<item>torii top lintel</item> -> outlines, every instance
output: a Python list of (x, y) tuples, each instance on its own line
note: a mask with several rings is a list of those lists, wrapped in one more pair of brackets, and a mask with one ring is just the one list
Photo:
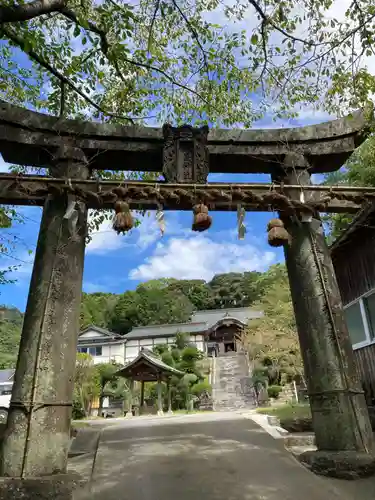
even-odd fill
[[(35, 112), (0, 101), (0, 152), (6, 162), (30, 166), (49, 167), (58, 148), (65, 143), (82, 149), (93, 169), (164, 172), (167, 156), (166, 145), (176, 131), (171, 127), (156, 128), (135, 126), (125, 126), (63, 119)], [(316, 125), (296, 128), (270, 129), (214, 129), (209, 131), (204, 128), (200, 129), (203, 139), (199, 139), (207, 155), (207, 172), (218, 173), (272, 173), (288, 153), (296, 153), (304, 155), (311, 168), (311, 174), (333, 171), (341, 167), (352, 153), (367, 137), (369, 128), (366, 113), (360, 110), (347, 117)], [(178, 132), (181, 144), (191, 132), (191, 138), (197, 130), (187, 126)], [(201, 155), (202, 151), (195, 147), (194, 154)]]

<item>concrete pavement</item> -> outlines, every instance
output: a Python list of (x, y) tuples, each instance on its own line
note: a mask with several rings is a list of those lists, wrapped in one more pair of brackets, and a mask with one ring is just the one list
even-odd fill
[[(316, 476), (304, 468), (285, 450), (281, 441), (274, 439), (255, 423), (239, 414), (212, 413), (196, 415), (178, 416), (173, 418), (133, 419), (114, 422), (102, 431), (100, 445), (94, 468), (91, 488), (76, 495), (76, 500), (194, 500), (352, 500), (358, 499), (367, 500), (375, 496), (375, 483), (373, 479), (350, 483)], [(92, 475), (92, 457), (75, 457), (70, 464), (71, 468), (87, 476)]]

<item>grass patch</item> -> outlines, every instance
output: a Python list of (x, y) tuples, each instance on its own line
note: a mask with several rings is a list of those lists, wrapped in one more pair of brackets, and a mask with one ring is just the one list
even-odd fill
[(74, 420), (76, 421), (72, 421), (72, 427), (77, 428), (88, 427), (89, 425), (90, 424), (86, 422), (83, 420), (79, 420), (81, 421)]
[(287, 404), (281, 406), (265, 408), (261, 408), (257, 409), (257, 413), (265, 414), (278, 417), (280, 420), (289, 419), (311, 418), (311, 413), (309, 404)]

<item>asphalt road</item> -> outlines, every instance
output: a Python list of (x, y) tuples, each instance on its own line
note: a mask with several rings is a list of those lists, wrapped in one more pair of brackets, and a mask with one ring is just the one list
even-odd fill
[[(187, 415), (173, 418), (146, 420), (138, 419), (116, 422), (102, 432), (101, 442), (95, 465), (91, 490), (79, 495), (76, 500), (250, 500), (365, 500), (375, 497), (375, 482), (367, 482), (363, 491), (358, 483), (349, 485), (345, 482), (318, 477), (304, 468), (283, 447), (282, 441), (274, 439), (250, 420), (235, 414)], [(82, 473), (91, 469), (92, 459), (75, 459), (74, 469)]]

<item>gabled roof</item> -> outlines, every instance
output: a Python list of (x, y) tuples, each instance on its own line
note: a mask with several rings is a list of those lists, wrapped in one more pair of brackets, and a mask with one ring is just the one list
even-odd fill
[(362, 209), (357, 212), (353, 220), (349, 226), (337, 237), (330, 247), (331, 252), (335, 250), (350, 238), (357, 230), (366, 225), (369, 219), (374, 216), (375, 212), (375, 202), (364, 205)]
[[(92, 330), (101, 334), (103, 338), (93, 339), (97, 342), (104, 341), (104, 339), (111, 341), (123, 341), (144, 339), (148, 338), (169, 337), (174, 337), (177, 333), (200, 334), (204, 333), (211, 329), (217, 324), (225, 320), (236, 322), (246, 325), (249, 320), (259, 318), (263, 316), (263, 312), (247, 307), (249, 308), (236, 308), (198, 311), (193, 314), (190, 322), (182, 323), (141, 326), (133, 328), (130, 332), (122, 336), (103, 328), (92, 325), (80, 332), (80, 336), (85, 333)], [(81, 339), (85, 341), (91, 342), (91, 339)]]
[(158, 325), (154, 325), (137, 327), (133, 328), (130, 332), (125, 335), (125, 339), (127, 340), (162, 337), (175, 336), (178, 332), (196, 334), (205, 332), (207, 329), (206, 323), (191, 322), (191, 323), (168, 324)]
[[(95, 342), (95, 343), (102, 342), (120, 342), (125, 340), (123, 336), (104, 328), (98, 327), (94, 325), (90, 325), (84, 329), (85, 330), (80, 331), (78, 339), (79, 343), (86, 342), (86, 341), (90, 343)], [(88, 338), (80, 338), (84, 334), (90, 332), (91, 330), (100, 334), (100, 337), (93, 337), (92, 339)]]
[(185, 373), (170, 366), (165, 363), (160, 359), (151, 351), (147, 349), (142, 349), (139, 353), (137, 357), (116, 373), (116, 375), (135, 380), (154, 381), (160, 376), (162, 378), (167, 378), (173, 375), (181, 376), (185, 375)]
[(204, 333), (212, 328), (218, 323), (226, 319), (236, 321), (246, 325), (249, 320), (259, 318), (263, 316), (263, 312), (250, 308), (233, 308), (231, 309), (223, 309), (198, 311), (192, 314), (191, 322), (185, 323), (174, 324), (152, 325), (133, 328), (129, 333), (125, 335), (125, 340), (134, 340), (148, 338), (175, 336), (178, 332), (194, 334)]
[(108, 336), (112, 337), (116, 335), (115, 333), (110, 331), (107, 329), (93, 325), (90, 325), (84, 329), (80, 331), (79, 336), (90, 331), (94, 331), (104, 336)]
[(236, 320), (245, 325), (246, 325), (249, 320), (259, 318), (263, 316), (263, 312), (247, 307), (248, 308), (231, 308), (227, 309), (205, 310), (195, 312), (192, 317), (192, 321), (199, 322), (205, 322), (208, 329), (212, 328), (215, 324), (225, 319), (232, 319)]

